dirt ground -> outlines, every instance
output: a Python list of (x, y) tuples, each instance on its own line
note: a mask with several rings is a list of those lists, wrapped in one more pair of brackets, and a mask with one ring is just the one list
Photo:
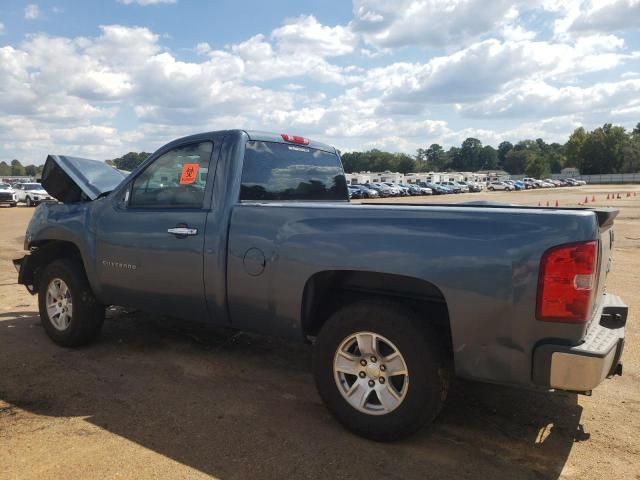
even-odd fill
[[(613, 205), (622, 211), (617, 220), (614, 265), (608, 281), (609, 290), (622, 296), (630, 306), (623, 376), (606, 381), (589, 397), (560, 393), (535, 392), (457, 380), (452, 387), (448, 403), (436, 422), (410, 439), (391, 444), (378, 444), (353, 436), (338, 425), (323, 407), (314, 387), (310, 370), (310, 347), (253, 335), (207, 330), (170, 319), (110, 309), (100, 342), (90, 347), (68, 351), (49, 342), (39, 322), (36, 299), (16, 284), (16, 273), (10, 260), (22, 255), (23, 235), (33, 209), (0, 207), (0, 478), (64, 478), (220, 478), (224, 479), (317, 478), (453, 479), (464, 478), (518, 479), (523, 478), (640, 479), (640, 231), (640, 186), (592, 186), (523, 192), (471, 194), (413, 199), (417, 202), (444, 202), (486, 199), (533, 205), (575, 205), (595, 195), (597, 205)], [(619, 191), (623, 198), (606, 201), (606, 194)], [(636, 191), (639, 196), (627, 198), (625, 193)]]

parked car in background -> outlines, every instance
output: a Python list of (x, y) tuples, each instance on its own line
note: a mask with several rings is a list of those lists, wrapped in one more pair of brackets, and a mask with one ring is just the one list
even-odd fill
[(387, 186), (393, 191), (396, 196), (409, 196), (410, 194), (409, 190), (391, 182), (383, 182), (383, 184)]
[(466, 187), (468, 192), (481, 192), (482, 189), (480, 185), (473, 182), (467, 181), (459, 181), (461, 182), (457, 182), (457, 183)]
[(370, 186), (370, 188), (374, 190), (378, 193), (380, 197), (388, 197), (397, 196), (391, 188), (384, 184), (378, 183), (372, 183), (368, 185)]
[(367, 185), (355, 184), (350, 186), (353, 188), (361, 189), (362, 195), (361, 199), (362, 198), (377, 198), (380, 196), (378, 192)]
[(523, 183), (525, 184), (525, 188), (528, 189), (541, 188), (538, 184), (536, 179), (528, 177), (522, 179)]
[(510, 180), (504, 180), (503, 182), (513, 188), (511, 189), (514, 190), (521, 190), (524, 188), (520, 186), (519, 186), (516, 181)]
[(454, 193), (462, 193), (462, 186), (457, 183), (457, 182), (450, 181), (446, 181), (444, 182), (436, 182), (436, 184), (442, 185), (448, 188)]
[(514, 182), (518, 188), (519, 190), (523, 190), (527, 188), (525, 184), (522, 180), (518, 180)]
[(350, 199), (358, 199), (363, 198), (363, 192), (359, 189), (348, 185), (347, 190), (348, 188), (348, 194)]
[(40, 183), (19, 183), (15, 185), (15, 190), (18, 202), (24, 202), (29, 207), (36, 206), (42, 202), (47, 201), (55, 201), (44, 189)]
[(587, 183), (586, 181), (577, 179), (572, 179), (578, 186), (582, 185), (586, 185)]
[(17, 203), (17, 195), (15, 191), (11, 185), (4, 183), (0, 183), (0, 204), (7, 204), (11, 207), (16, 207)]
[(503, 190), (508, 191), (515, 190), (512, 186), (508, 184), (503, 181), (492, 181), (494, 182), (490, 182), (489, 186), (486, 188), (490, 191)]
[(419, 184), (422, 188), (426, 188), (431, 190), (433, 195), (440, 195), (453, 193), (450, 189), (442, 185), (437, 184), (429, 182), (420, 182), (420, 184)]

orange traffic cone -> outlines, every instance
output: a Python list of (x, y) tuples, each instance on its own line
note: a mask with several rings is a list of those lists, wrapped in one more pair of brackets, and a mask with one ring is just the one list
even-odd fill
[(610, 200), (610, 196), (608, 193), (607, 196), (606, 200)]
[(588, 198), (586, 195), (585, 198), (584, 202), (585, 204), (588, 203)]
[(546, 203), (546, 207), (549, 207), (549, 203), (548, 200)]
[(555, 202), (555, 207), (559, 207), (559, 203), (557, 199)]
[(596, 201), (595, 199), (595, 195), (593, 195), (592, 198), (591, 203), (592, 201), (592, 203)]
[(541, 205), (540, 201), (539, 203), (538, 201), (538, 207), (542, 206)]
[(631, 197), (630, 196), (630, 194), (628, 191), (627, 193), (627, 198)]
[(621, 199), (621, 197), (619, 193), (617, 195), (617, 199)]

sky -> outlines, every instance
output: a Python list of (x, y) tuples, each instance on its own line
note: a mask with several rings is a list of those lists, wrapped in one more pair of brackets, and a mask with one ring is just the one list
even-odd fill
[(528, 138), (564, 142), (578, 125), (591, 129), (608, 122), (631, 128), (640, 121), (640, 0), (441, 0), (265, 1), (127, 0), (76, 1), (56, 0), (34, 3), (6, 0), (0, 3), (0, 160), (20, 159), (23, 164), (42, 163), (50, 152), (105, 160), (133, 151), (153, 151), (175, 138), (205, 131), (233, 128), (255, 129), (300, 135), (329, 143), (344, 151), (375, 148), (410, 153), (438, 142), (448, 148), (471, 136), (491, 145)]

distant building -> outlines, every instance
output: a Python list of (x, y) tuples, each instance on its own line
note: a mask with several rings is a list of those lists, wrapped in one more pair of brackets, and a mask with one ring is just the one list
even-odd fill
[(566, 177), (580, 176), (580, 170), (574, 167), (566, 167), (568, 168), (563, 168), (561, 171), (561, 176)]

